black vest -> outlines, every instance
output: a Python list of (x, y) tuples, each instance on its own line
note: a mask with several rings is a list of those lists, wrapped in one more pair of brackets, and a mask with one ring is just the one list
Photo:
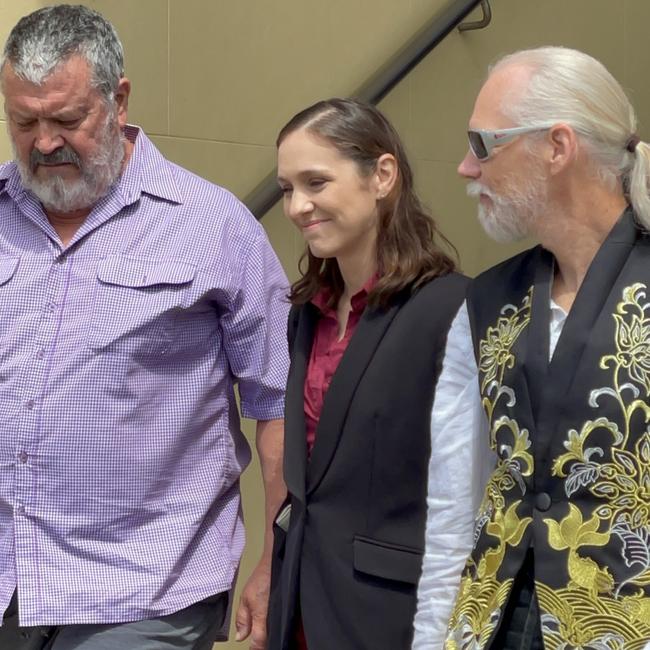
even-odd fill
[(553, 356), (549, 363), (550, 292), (553, 274), (553, 257), (539, 246), (479, 275), (469, 290), (468, 307), (478, 367), (481, 396), (490, 425), (490, 441), (500, 460), (488, 483), (477, 521), (474, 549), (464, 572), (445, 648), (488, 648), (499, 624), (511, 587), (529, 548), (534, 547), (535, 587), (540, 606), (542, 632), (547, 650), (563, 648), (642, 650), (650, 637), (650, 237), (636, 228), (632, 212), (626, 211), (594, 258), (566, 321)]

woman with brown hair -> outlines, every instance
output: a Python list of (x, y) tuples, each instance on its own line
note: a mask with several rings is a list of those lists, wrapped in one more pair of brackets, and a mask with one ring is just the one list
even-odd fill
[(276, 520), (273, 573), (268, 622), (268, 650), (304, 648), (311, 650), (397, 650), (409, 648), (424, 542), (431, 405), (449, 326), (464, 297), (466, 279), (455, 272), (455, 263), (437, 243), (442, 238), (414, 192), (412, 173), (400, 139), (386, 118), (374, 107), (353, 100), (333, 99), (317, 103), (294, 116), (278, 135), (278, 181), (283, 192), (285, 213), (301, 232), (307, 244), (301, 278), (291, 287), (288, 333), (292, 362), (286, 394), (284, 472), (289, 495)]

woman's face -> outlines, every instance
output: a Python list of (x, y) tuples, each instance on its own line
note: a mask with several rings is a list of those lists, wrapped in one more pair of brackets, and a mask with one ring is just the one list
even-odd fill
[(337, 149), (326, 140), (302, 128), (286, 136), (278, 148), (278, 182), (283, 192), (283, 202), (285, 214), (301, 232), (312, 254), (319, 258), (351, 259), (357, 256), (374, 259), (378, 224), (378, 201), (382, 198), (383, 188), (381, 178), (374, 172), (367, 176), (362, 175), (356, 163), (342, 156)]

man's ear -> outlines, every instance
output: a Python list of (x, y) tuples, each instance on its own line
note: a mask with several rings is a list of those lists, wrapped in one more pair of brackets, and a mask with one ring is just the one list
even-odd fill
[(375, 184), (378, 200), (386, 197), (392, 190), (397, 180), (398, 174), (398, 169), (397, 162), (394, 156), (388, 152), (380, 156), (377, 160), (374, 175)]
[(117, 112), (118, 122), (121, 129), (125, 127), (127, 123), (128, 103), (131, 85), (129, 80), (125, 77), (122, 77), (119, 82), (115, 95), (115, 100), (117, 107)]
[(558, 123), (549, 129), (547, 141), (550, 146), (548, 162), (549, 162), (551, 173), (558, 173), (563, 170), (575, 160), (578, 154), (578, 141), (577, 136), (573, 128), (567, 124), (563, 123)]

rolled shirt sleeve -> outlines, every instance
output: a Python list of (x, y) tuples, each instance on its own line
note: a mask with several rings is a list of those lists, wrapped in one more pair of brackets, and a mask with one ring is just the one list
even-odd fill
[(260, 420), (283, 418), (284, 394), (289, 362), (286, 338), (286, 332), (289, 304), (287, 297), (288, 282), (278, 259), (266, 237), (264, 230), (259, 226), (241, 258), (237, 288), (227, 313), (223, 315), (221, 323), (224, 336), (224, 344), (232, 371), (238, 382), (242, 416)]
[(481, 501), (486, 481), (497, 460), (489, 446), (488, 423), (481, 404), (478, 382), (478, 373), (473, 348), (467, 308), (464, 302), (451, 325), (441, 374), (437, 386), (431, 421), (431, 453), (428, 478), (428, 509), (422, 577), (419, 584), (413, 650), (438, 650), (443, 647), (446, 630), (460, 581), (460, 575), (473, 544), (474, 519)]

